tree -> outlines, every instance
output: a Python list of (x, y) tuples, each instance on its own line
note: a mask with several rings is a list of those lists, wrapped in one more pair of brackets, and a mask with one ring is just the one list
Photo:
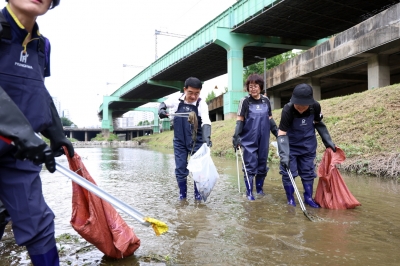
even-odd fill
[(63, 126), (70, 126), (75, 123), (72, 122), (72, 121), (65, 117), (61, 117), (60, 120), (61, 118), (61, 122)]
[(217, 96), (215, 95), (214, 91), (211, 91), (207, 96), (206, 100), (207, 104), (209, 102)]
[[(273, 68), (298, 55), (298, 54), (291, 51), (289, 51), (284, 53), (267, 59), (266, 62), (266, 70), (272, 69)], [(250, 74), (258, 73), (257, 74), (263, 75), (264, 69), (264, 62), (262, 61), (251, 65), (250, 65), (244, 68), (243, 79), (246, 80)]]

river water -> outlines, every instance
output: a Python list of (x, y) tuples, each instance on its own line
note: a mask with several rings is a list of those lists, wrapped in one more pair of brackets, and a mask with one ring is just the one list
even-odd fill
[[(168, 233), (157, 237), (151, 227), (143, 226), (127, 215), (120, 212), (125, 221), (134, 228), (135, 233), (141, 240), (141, 246), (133, 256), (120, 260), (107, 259), (102, 253), (78, 236), (69, 223), (71, 216), (71, 181), (59, 173), (51, 174), (45, 170), (41, 173), (44, 193), (47, 202), (55, 213), (56, 235), (60, 236), (64, 234), (74, 236), (75, 241), (58, 244), (61, 251), (61, 265), (400, 265), (400, 254), (398, 250), (400, 243), (400, 185), (395, 181), (382, 180), (372, 177), (342, 175), (349, 189), (362, 205), (351, 210), (335, 210), (307, 208), (309, 213), (319, 218), (316, 222), (309, 221), (298, 206), (294, 208), (286, 205), (286, 199), (277, 166), (272, 164), (264, 185), (265, 196), (250, 203), (244, 196), (244, 185), (241, 174), (240, 180), (241, 192), (238, 191), (237, 167), (235, 159), (212, 157), (220, 176), (207, 202), (198, 203), (193, 200), (192, 179), (188, 183), (188, 200), (183, 202), (178, 200), (178, 190), (174, 175), (174, 158), (172, 150), (153, 150), (145, 148), (76, 148), (76, 152), (81, 156), (86, 167), (99, 186), (147, 216), (163, 221), (170, 227)], [(5, 235), (0, 243), (0, 265), (30, 265), (25, 250), (14, 243), (10, 226), (8, 226)], [(66, 158), (57, 158), (59, 163), (67, 166)], [(301, 181), (297, 180), (298, 188), (302, 194)]]

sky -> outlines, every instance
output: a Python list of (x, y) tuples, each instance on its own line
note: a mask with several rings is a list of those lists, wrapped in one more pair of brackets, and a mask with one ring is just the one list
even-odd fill
[[(61, 103), (63, 109), (68, 109), (70, 116), (70, 120), (80, 127), (102, 125), (97, 116), (97, 112), (102, 102), (103, 95), (110, 94), (149, 65), (155, 61), (155, 30), (189, 36), (234, 4), (237, 0), (115, 0), (111, 1), (99, 0), (62, 0), (60, 5), (37, 19), (41, 33), (51, 41), (51, 76), (45, 79), (46, 86), (52, 96), (57, 98)], [(161, 35), (157, 35), (157, 54), (159, 58), (180, 43), (184, 39)], [(228, 84), (227, 75), (223, 75), (204, 83), (201, 96), (204, 100), (217, 85), (220, 91), (214, 91), (218, 96)], [(123, 63), (131, 66), (123, 68)]]

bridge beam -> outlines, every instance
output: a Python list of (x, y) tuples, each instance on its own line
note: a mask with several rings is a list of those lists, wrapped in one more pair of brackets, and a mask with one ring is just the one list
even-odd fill
[(152, 80), (148, 79), (150, 80), (147, 80), (147, 84), (153, 85), (166, 87), (171, 88), (173, 88), (179, 91), (183, 91), (184, 83), (183, 81), (174, 81)]

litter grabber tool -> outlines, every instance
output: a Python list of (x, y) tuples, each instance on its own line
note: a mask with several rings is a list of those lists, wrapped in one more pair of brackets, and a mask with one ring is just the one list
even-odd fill
[(246, 178), (248, 183), (249, 188), (251, 188), (252, 187), (250, 183), (249, 178), (247, 173), (247, 169), (246, 169), (243, 157), (243, 154), (240, 146), (238, 147), (240, 154), (240, 155), (242, 162), (245, 173)]
[(237, 170), (238, 186), (239, 194), (240, 192), (240, 180), (239, 167), (237, 149), (235, 153), (236, 156)]
[(189, 117), (189, 113), (172, 113), (170, 114), (167, 115), (169, 116), (184, 117)]
[(295, 191), (295, 193), (297, 197), (301, 208), (304, 214), (310, 221), (314, 222), (314, 217), (311, 217), (308, 213), (303, 202), (300, 194), (298, 190), (295, 182), (291, 172), (290, 169), (286, 168), (286, 170), (288, 174), (291, 181), (293, 187)]
[(143, 225), (148, 226), (152, 226), (157, 236), (168, 231), (168, 226), (164, 223), (153, 218), (147, 217), (141, 213), (115, 197), (106, 192), (94, 184), (67, 168), (63, 166), (56, 162), (56, 170), (62, 174), (69, 178), (74, 182), (96, 195), (102, 199), (108, 202), (117, 208), (134, 218)]

